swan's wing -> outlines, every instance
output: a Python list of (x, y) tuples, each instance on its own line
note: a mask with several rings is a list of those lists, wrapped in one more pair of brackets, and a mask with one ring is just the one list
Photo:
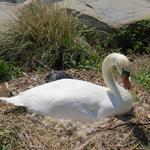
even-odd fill
[(96, 120), (102, 114), (108, 114), (108, 112), (104, 112), (105, 108), (108, 110), (107, 108), (113, 108), (113, 106), (108, 95), (108, 90), (106, 87), (102, 87), (88, 82), (76, 80), (67, 79), (63, 79), (42, 85), (26, 91), (18, 95), (19, 96), (12, 97), (12, 101), (17, 101), (19, 102), (29, 110), (36, 113), (40, 114), (47, 115), (54, 117), (69, 118), (77, 120), (91, 120), (95, 119)]

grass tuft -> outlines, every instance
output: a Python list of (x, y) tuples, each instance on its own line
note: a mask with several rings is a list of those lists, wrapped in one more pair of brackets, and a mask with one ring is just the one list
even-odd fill
[(133, 80), (134, 78), (135, 82), (139, 84), (145, 88), (150, 91), (150, 70), (145, 70), (141, 71), (133, 75)]
[(45, 5), (37, 1), (32, 4), (21, 9), (20, 13), (12, 24), (9, 24), (8, 30), (0, 33), (0, 57), (4, 58), (8, 60), (13, 60), (19, 64), (22, 65), (30, 66), (34, 64), (34, 60), (38, 60), (43, 62), (51, 67), (60, 67), (67, 63), (69, 64), (72, 61), (78, 61), (80, 58), (77, 59), (77, 57), (81, 57), (81, 55), (90, 56), (88, 51), (90, 47), (84, 39), (82, 38), (80, 30), (80, 24), (77, 19), (67, 13), (68, 12), (57, 4)]

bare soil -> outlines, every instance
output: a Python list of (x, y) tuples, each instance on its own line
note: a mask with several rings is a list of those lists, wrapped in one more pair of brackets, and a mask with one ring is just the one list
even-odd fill
[[(131, 92), (136, 94), (136, 98), (134, 102), (134, 106), (132, 111), (127, 114), (123, 116), (119, 116), (108, 118), (96, 123), (90, 124), (82, 122), (77, 122), (69, 120), (54, 119), (54, 118), (40, 116), (29, 113), (25, 108), (13, 106), (14, 105), (0, 103), (0, 149), (17, 150), (23, 150), (21, 149), (30, 150), (146, 150), (150, 149), (150, 93), (141, 86), (133, 82), (133, 87)], [(37, 72), (28, 73), (17, 79), (4, 83), (0, 84), (0, 96), (9, 96), (16, 95), (21, 92), (25, 90), (44, 83), (46, 82), (44, 80), (47, 73), (47, 70), (41, 73)], [(70, 70), (65, 71), (71, 74), (76, 78), (89, 81), (101, 85), (105, 85), (101, 76), (101, 72), (94, 70), (74, 70), (70, 69)], [(143, 68), (150, 69), (150, 56), (135, 56), (131, 59), (134, 59), (133, 68), (135, 72)], [(119, 82), (121, 80), (118, 78)]]

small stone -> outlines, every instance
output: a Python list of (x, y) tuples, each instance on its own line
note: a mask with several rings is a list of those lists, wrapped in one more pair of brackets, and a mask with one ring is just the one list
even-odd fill
[(147, 118), (150, 119), (150, 114), (147, 114)]

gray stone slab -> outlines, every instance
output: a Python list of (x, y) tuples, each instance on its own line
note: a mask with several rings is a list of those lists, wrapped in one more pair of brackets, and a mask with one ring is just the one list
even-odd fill
[[(46, 4), (49, 2), (56, 2), (62, 5), (71, 10), (78, 12), (78, 16), (86, 22), (86, 23), (96, 27), (97, 28), (99, 27), (103, 29), (108, 27), (117, 28), (118, 28), (126, 24), (132, 23), (143, 19), (150, 19), (150, 0), (63, 0), (63, 2), (60, 0), (44, 0), (42, 1)], [(31, 2), (33, 0), (28, 0), (23, 3), (16, 4), (12, 3), (4, 2), (0, 2), (0, 25), (4, 24), (8, 21), (13, 20), (13, 17), (18, 13), (18, 9)], [(18, 0), (19, 3), (23, 0)], [(5, 1), (9, 1), (11, 0), (7, 0)]]

